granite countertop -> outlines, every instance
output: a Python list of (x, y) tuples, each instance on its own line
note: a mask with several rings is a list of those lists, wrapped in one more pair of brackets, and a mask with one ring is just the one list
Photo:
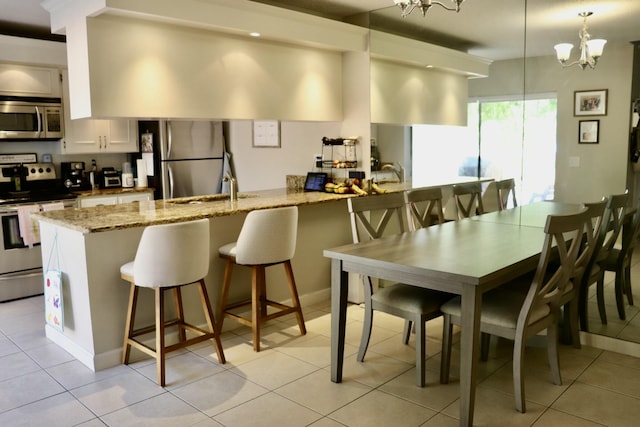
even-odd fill
[(319, 192), (291, 192), (283, 188), (249, 193), (239, 193), (237, 201), (231, 202), (226, 195), (216, 195), (132, 203), (42, 212), (32, 214), (32, 218), (45, 222), (54, 224), (78, 231), (84, 234), (136, 227), (163, 224), (244, 213), (254, 210), (288, 206), (297, 206), (337, 201), (356, 196), (352, 194), (338, 194)]
[(153, 192), (155, 189), (151, 187), (113, 187), (111, 188), (102, 188), (90, 190), (74, 191), (72, 192), (79, 197), (99, 196), (112, 195), (133, 193), (146, 192)]
[[(320, 192), (305, 192), (298, 189), (283, 188), (279, 189), (257, 191), (249, 193), (239, 193), (237, 201), (231, 202), (226, 194), (221, 194), (170, 199), (71, 209), (33, 213), (31, 218), (65, 227), (86, 234), (121, 229), (170, 223), (244, 213), (254, 210), (290, 206), (299, 206), (338, 201), (358, 196), (354, 194), (340, 194)], [(387, 192), (399, 192), (414, 188), (411, 182), (397, 183), (390, 182), (380, 185)], [(151, 190), (149, 189), (132, 188), (128, 189), (117, 188), (85, 192), (84, 195), (101, 195), (117, 193)], [(455, 179), (448, 179), (441, 183), (418, 187), (423, 188), (435, 186), (450, 185), (461, 182), (475, 181), (475, 178), (459, 177)], [(489, 179), (479, 179), (484, 182)]]

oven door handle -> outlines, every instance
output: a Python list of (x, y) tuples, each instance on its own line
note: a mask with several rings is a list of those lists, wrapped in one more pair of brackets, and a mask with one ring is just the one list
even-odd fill
[(17, 272), (4, 274), (0, 276), (0, 281), (14, 280), (17, 278), (24, 278), (35, 277), (43, 274), (43, 272), (42, 268), (38, 268), (36, 269), (28, 270), (31, 271), (27, 273), (23, 272)]

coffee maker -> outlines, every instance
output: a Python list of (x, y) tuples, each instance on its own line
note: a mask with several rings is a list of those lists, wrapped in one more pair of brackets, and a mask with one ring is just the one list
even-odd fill
[(89, 189), (90, 185), (86, 182), (84, 174), (85, 168), (85, 163), (80, 161), (81, 162), (61, 162), (61, 175), (63, 184), (65, 188), (79, 190)]

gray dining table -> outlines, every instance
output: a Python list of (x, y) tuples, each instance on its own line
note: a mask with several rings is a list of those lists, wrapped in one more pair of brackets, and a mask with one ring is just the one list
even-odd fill
[(461, 296), (462, 306), (460, 352), (460, 425), (471, 426), (473, 422), (479, 343), (480, 312), (483, 294), (523, 274), (535, 269), (541, 252), (544, 236), (543, 228), (548, 214), (577, 212), (581, 205), (550, 202), (540, 202), (504, 211), (447, 223), (357, 244), (351, 244), (324, 250), (324, 256), (331, 259), (331, 380), (338, 383), (342, 381), (349, 272), (446, 292)]

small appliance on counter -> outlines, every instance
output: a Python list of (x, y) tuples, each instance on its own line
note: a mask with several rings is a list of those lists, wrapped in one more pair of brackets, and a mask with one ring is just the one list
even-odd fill
[(122, 185), (120, 174), (115, 168), (111, 167), (104, 167), (101, 171), (102, 178), (101, 182), (102, 188), (106, 188), (121, 187)]
[(131, 165), (129, 162), (125, 162), (123, 165), (121, 180), (122, 187), (129, 188), (134, 187), (134, 179), (132, 171)]
[(61, 162), (61, 169), (62, 181), (65, 188), (76, 190), (86, 190), (91, 188), (90, 185), (85, 178), (85, 163), (81, 161), (76, 162)]

